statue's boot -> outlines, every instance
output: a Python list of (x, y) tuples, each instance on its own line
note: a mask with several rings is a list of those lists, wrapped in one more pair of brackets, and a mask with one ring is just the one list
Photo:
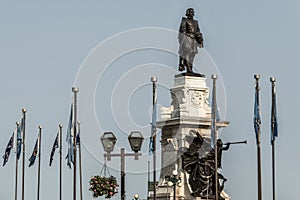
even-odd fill
[(186, 59), (187, 74), (188, 73), (193, 73), (193, 68), (192, 70), (193, 66), (193, 65), (195, 54), (196, 53), (192, 53), (188, 55)]
[(184, 66), (184, 60), (181, 56), (180, 58), (179, 65), (179, 71), (184, 71), (185, 67)]
[(192, 66), (192, 64), (188, 63), (187, 66), (187, 73), (193, 73)]

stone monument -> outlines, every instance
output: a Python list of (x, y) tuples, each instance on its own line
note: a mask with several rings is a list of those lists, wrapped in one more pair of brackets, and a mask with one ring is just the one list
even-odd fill
[[(157, 122), (157, 128), (162, 129), (161, 144), (161, 169), (160, 176), (156, 190), (156, 199), (164, 200), (173, 199), (189, 199), (187, 200), (215, 199), (214, 182), (216, 175), (214, 165), (214, 151), (211, 147), (211, 115), (212, 110), (208, 100), (210, 91), (206, 84), (206, 80), (205, 75), (196, 73), (192, 71), (194, 57), (197, 52), (197, 47), (203, 47), (203, 39), (197, 21), (193, 19), (194, 13), (194, 9), (188, 8), (186, 14), (187, 18), (183, 18), (180, 26), (178, 39), (180, 44), (179, 53), (179, 71), (186, 69), (187, 72), (175, 75), (173, 87), (170, 90), (172, 102), (170, 107), (162, 107), (160, 111), (160, 121)], [(230, 198), (224, 191), (224, 183), (227, 179), (218, 173), (217, 175), (221, 185), (218, 184), (219, 194), (218, 200), (229, 200)], [(216, 131), (229, 125), (229, 122), (223, 121), (218, 121), (216, 125)], [(220, 146), (218, 144), (218, 153), (225, 149), (221, 141)], [(148, 198), (153, 200), (153, 195), (150, 194)]]
[[(178, 171), (181, 180), (177, 182), (176, 193), (176, 199), (211, 199), (201, 197), (194, 193), (189, 180), (191, 174), (187, 172), (183, 165), (183, 156), (192, 145), (199, 134), (203, 140), (197, 152), (199, 155), (198, 163), (204, 162), (204, 158), (210, 154), (211, 150), (211, 108), (208, 101), (209, 93), (209, 89), (206, 85), (206, 78), (202, 75), (197, 74), (189, 75), (184, 73), (182, 74), (175, 75), (173, 87), (170, 89), (172, 102), (170, 107), (162, 107), (160, 113), (161, 121), (157, 121), (157, 127), (162, 130), (161, 143), (161, 172), (156, 191), (156, 198), (165, 200), (169, 199), (173, 199), (174, 194), (173, 187), (168, 186), (168, 178), (174, 170)], [(217, 130), (225, 127), (229, 125), (229, 122), (223, 121), (219, 121), (217, 124)], [(230, 200), (229, 196), (222, 190), (221, 195), (223, 199)], [(199, 187), (205, 187), (214, 183), (207, 183), (208, 185), (199, 185)]]

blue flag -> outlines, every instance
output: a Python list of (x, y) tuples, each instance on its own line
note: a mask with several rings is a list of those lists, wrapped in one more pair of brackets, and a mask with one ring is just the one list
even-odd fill
[(4, 161), (3, 162), (3, 166), (5, 166), (9, 158), (11, 150), (13, 147), (14, 134), (16, 132), (14, 131), (8, 143), (6, 148), (5, 153), (3, 156)]
[[(218, 107), (217, 102), (218, 101), (214, 102), (214, 97), (213, 97), (215, 94), (213, 89), (212, 93), (211, 104), (211, 147), (214, 148), (215, 144), (215, 130), (216, 132), (215, 128), (216, 124), (214, 124), (214, 117), (217, 117), (216, 118), (216, 122), (219, 122), (220, 120), (220, 116)], [(216, 115), (217, 116), (214, 116), (214, 112)], [(213, 104), (215, 103), (216, 105)]]
[(52, 164), (53, 159), (55, 152), (56, 148), (60, 147), (59, 146), (58, 143), (58, 139), (59, 133), (57, 133), (57, 135), (55, 139), (54, 143), (52, 147), (50, 158), (49, 165), (50, 167)]
[(17, 127), (17, 159), (19, 160), (21, 153), (22, 142), (21, 127), (19, 124)]
[(72, 132), (73, 118), (73, 104), (72, 102), (71, 106), (69, 119), (67, 131), (66, 140), (68, 143), (71, 136), (72, 136)]
[(157, 113), (157, 105), (156, 96), (155, 99), (153, 106), (152, 118), (151, 129), (151, 136), (149, 146), (149, 153), (153, 153), (154, 149), (154, 138), (156, 126), (156, 121), (157, 121), (156, 117)]
[(67, 164), (70, 169), (71, 167), (71, 163), (74, 163), (74, 154), (73, 156), (74, 152), (73, 139), (73, 108), (73, 102), (71, 105), (71, 108), (69, 120), (67, 132), (67, 136), (66, 140), (68, 144), (68, 153), (66, 157), (67, 161)]
[(30, 164), (29, 162), (29, 167), (33, 166), (35, 162), (38, 151), (38, 145), (39, 139), (37, 138), (33, 151), (33, 152), (30, 158), (29, 157)]
[(78, 131), (76, 137), (76, 145), (80, 145), (80, 126), (78, 126)]
[(261, 125), (260, 112), (259, 103), (258, 94), (258, 90), (256, 90), (255, 95), (254, 113), (254, 128), (256, 136), (256, 137), (257, 143), (259, 138), (260, 123)]
[(278, 126), (277, 119), (276, 102), (276, 93), (275, 88), (273, 88), (274, 90), (272, 95), (272, 99), (271, 116), (271, 142), (274, 142), (276, 137), (278, 136)]

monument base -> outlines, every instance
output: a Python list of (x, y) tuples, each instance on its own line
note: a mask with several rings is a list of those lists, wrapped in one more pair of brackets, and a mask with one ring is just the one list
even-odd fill
[[(156, 199), (163, 200), (210, 200), (215, 200), (210, 198), (212, 196), (204, 197), (206, 198), (192, 196), (193, 192), (189, 182), (189, 173), (183, 168), (182, 157), (183, 153), (187, 150), (195, 137), (197, 137), (196, 133), (200, 134), (204, 141), (201, 151), (198, 152), (201, 157), (205, 156), (211, 149), (211, 108), (208, 100), (209, 94), (209, 89), (206, 84), (206, 80), (205, 75), (194, 73), (183, 73), (175, 75), (173, 87), (170, 89), (172, 101), (171, 106), (161, 108), (160, 113), (161, 121), (157, 121), (157, 128), (162, 129), (161, 141), (161, 167), (160, 176), (156, 190)], [(174, 185), (168, 185), (169, 178), (174, 170), (178, 171), (179, 182), (177, 182), (175, 194), (176, 198), (174, 198)], [(224, 121), (220, 121), (216, 123), (217, 129), (224, 128), (229, 125), (229, 122)], [(230, 198), (223, 190), (220, 195), (226, 200), (230, 200)], [(149, 200), (153, 200), (153, 194), (151, 191), (148, 195)], [(201, 196), (205, 196), (205, 193), (201, 193)]]
[(196, 73), (192, 72), (194, 73), (184, 72), (186, 73), (183, 73), (175, 75), (175, 79), (176, 78), (183, 76), (188, 76), (201, 77), (205, 78), (205, 75), (203, 74)]

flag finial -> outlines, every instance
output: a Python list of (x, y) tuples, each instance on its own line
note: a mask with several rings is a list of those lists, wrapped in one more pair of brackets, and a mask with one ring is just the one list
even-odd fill
[(271, 77), (270, 80), (273, 84), (276, 80), (276, 78), (275, 77)]
[(76, 92), (75, 93), (79, 92), (79, 88), (75, 86), (73, 87), (72, 88), (72, 92)]
[(217, 75), (216, 74), (212, 74), (211, 77), (211, 79), (217, 79)]
[(156, 81), (157, 83), (157, 77), (151, 77), (151, 82), (155, 83)]

